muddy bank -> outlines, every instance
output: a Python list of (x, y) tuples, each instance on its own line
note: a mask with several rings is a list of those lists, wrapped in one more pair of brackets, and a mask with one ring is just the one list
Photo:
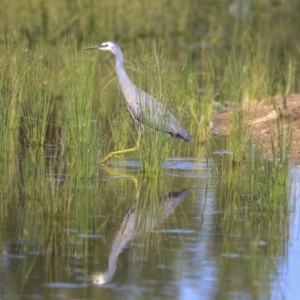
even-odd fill
[[(262, 146), (264, 157), (272, 159), (272, 148), (271, 137), (275, 140), (277, 128), (276, 130), (277, 119), (280, 118), (287, 121), (285, 122), (291, 121), (292, 131), (292, 142), (290, 156), (290, 160), (296, 164), (300, 164), (300, 94), (292, 94), (284, 98), (283, 97), (270, 101), (256, 101), (251, 103), (250, 114), (248, 125), (251, 138), (254, 142), (259, 142)], [(221, 134), (230, 134), (228, 127), (232, 116), (232, 110), (227, 110), (214, 116), (213, 121), (213, 132)]]

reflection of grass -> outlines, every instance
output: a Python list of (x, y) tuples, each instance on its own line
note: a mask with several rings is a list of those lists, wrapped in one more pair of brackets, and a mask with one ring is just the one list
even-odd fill
[[(240, 267), (245, 275), (242, 281), (247, 282), (246, 286), (251, 286), (251, 292), (256, 294), (269, 293), (269, 284), (263, 284), (260, 279), (272, 276), (277, 267), (277, 261), (269, 258), (278, 257), (287, 241), (290, 209), (288, 184), (287, 186), (289, 162), (288, 158), (291, 141), (291, 127), (289, 122), (279, 118), (277, 125), (277, 133), (272, 137), (273, 143), (273, 160), (265, 161), (262, 156), (262, 151), (259, 145), (252, 146), (247, 157), (234, 168), (230, 167), (224, 172), (221, 184), (221, 209), (224, 213), (222, 217), (222, 231), (225, 238), (224, 261), (221, 281), (230, 273), (232, 278), (226, 282), (235, 282), (241, 273)], [(235, 260), (225, 257), (232, 253), (238, 256)], [(236, 267), (236, 261), (239, 261), (240, 268)]]
[[(160, 233), (151, 236), (149, 232), (158, 226), (162, 226), (165, 219), (171, 215), (188, 194), (188, 190), (175, 190), (179, 193), (167, 193), (164, 179), (146, 180), (137, 181), (133, 175), (124, 173), (117, 169), (116, 173), (106, 165), (105, 169), (114, 177), (118, 176), (118, 180), (102, 181), (97, 182), (95, 178), (84, 177), (77, 162), (71, 166), (65, 165), (66, 161), (58, 161), (54, 158), (45, 162), (42, 149), (36, 149), (25, 153), (21, 168), (22, 172), (23, 184), (20, 188), (24, 194), (21, 206), (15, 201), (15, 213), (12, 217), (16, 224), (20, 236), (24, 238), (24, 242), (18, 250), (26, 256), (30, 250), (38, 252), (31, 259), (26, 259), (21, 266), (19, 283), (24, 286), (31, 277), (32, 272), (43, 259), (45, 282), (59, 281), (66, 277), (68, 281), (72, 275), (72, 265), (76, 259), (76, 264), (81, 263), (84, 271), (88, 271), (91, 252), (96, 263), (103, 254), (103, 247), (102, 243), (106, 243), (105, 238), (112, 228), (117, 228), (117, 236), (114, 245), (116, 251), (122, 251), (138, 234), (139, 240), (146, 245), (142, 248), (134, 248), (133, 255), (138, 251), (141, 256), (153, 254), (153, 250), (158, 252), (165, 243), (164, 234)], [(99, 240), (87, 237), (91, 234), (99, 236)], [(68, 168), (68, 173), (56, 174), (55, 169), (65, 172)], [(121, 224), (115, 222), (124, 216)], [(134, 183), (130, 185), (131, 181), (127, 178), (133, 179)], [(109, 250), (112, 245), (108, 245)]]
[[(221, 228), (224, 239), (224, 246), (222, 264), (221, 280), (225, 283), (224, 290), (228, 290), (228, 285), (238, 280), (242, 283), (238, 289), (246, 289), (245, 292), (257, 294), (268, 293), (270, 288), (268, 279), (273, 275), (278, 266), (274, 257), (278, 257), (288, 241), (288, 229), (290, 209), (289, 204), (289, 192), (287, 184), (288, 172), (288, 155), (279, 155), (281, 147), (274, 148), (274, 155), (279, 158), (271, 161), (266, 161), (262, 158), (261, 147), (253, 146), (250, 155), (240, 164), (230, 168), (223, 174), (220, 193), (220, 210), (224, 212), (220, 217)], [(289, 143), (290, 136), (287, 131), (287, 135), (283, 134), (280, 139), (279, 144), (284, 141)], [(265, 284), (260, 280), (265, 277)], [(230, 256), (235, 254), (235, 260)]]
[[(45, 282), (50, 282), (56, 279), (61, 280), (63, 275), (68, 278), (72, 275), (71, 268), (76, 255), (86, 271), (90, 243), (87, 236), (97, 230), (95, 228), (101, 227), (101, 216), (110, 214), (115, 209), (119, 209), (115, 202), (106, 203), (102, 199), (103, 189), (112, 198), (115, 185), (109, 186), (102, 185), (101, 189), (95, 177), (91, 177), (92, 169), (88, 160), (82, 161), (78, 159), (72, 164), (66, 161), (63, 157), (55, 156), (46, 161), (44, 155), (43, 148), (26, 151), (19, 165), (20, 171), (19, 189), (22, 193), (21, 206), (17, 198), (11, 198), (16, 200), (13, 204), (15, 213), (12, 217), (18, 229), (19, 236), (23, 237), (25, 242), (20, 247), (20, 252), (27, 256), (29, 250), (36, 252), (34, 261), (28, 258), (24, 261), (24, 271), (20, 270), (20, 283), (25, 285), (31, 274), (32, 270), (36, 269), (35, 264), (39, 264), (39, 260), (43, 258)], [(32, 264), (29, 269), (28, 264)]]
[(269, 282), (273, 282), (274, 276), (278, 270), (278, 262), (275, 258), (279, 256), (286, 257), (282, 252), (288, 243), (288, 233), (289, 213), (285, 212), (265, 211), (252, 210), (247, 208), (247, 204), (238, 211), (234, 213), (229, 211), (233, 208), (229, 203), (224, 202), (229, 199), (224, 199), (222, 206), (225, 210), (226, 215), (222, 219), (221, 232), (224, 239), (222, 254), (222, 258), (220, 258), (220, 276), (219, 280), (223, 283), (220, 292), (222, 294), (230, 289), (234, 283), (235, 289), (242, 293), (253, 295), (269, 295), (272, 287)]
[[(136, 214), (137, 215), (136, 230), (138, 234), (137, 239), (138, 244), (142, 243), (144, 247), (133, 247), (132, 258), (140, 257), (143, 258), (151, 259), (154, 253), (159, 253), (161, 248), (166, 248), (166, 239), (163, 233), (159, 232), (156, 234), (150, 234), (151, 231), (158, 228), (163, 225), (163, 220), (168, 219), (169, 214), (177, 208), (174, 201), (173, 209), (170, 208), (170, 212), (166, 211), (164, 206), (167, 201), (173, 201), (170, 199), (164, 198), (166, 191), (165, 183), (160, 179), (155, 178), (150, 180), (146, 179), (141, 181), (137, 191)], [(154, 256), (156, 257), (162, 258), (160, 255)]]

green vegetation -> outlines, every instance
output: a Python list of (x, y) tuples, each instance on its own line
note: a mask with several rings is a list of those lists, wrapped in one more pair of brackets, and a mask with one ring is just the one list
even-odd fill
[[(228, 141), (229, 154), (223, 158), (222, 173), (218, 198), (219, 210), (224, 212), (218, 216), (217, 224), (220, 228), (224, 238), (222, 264), (222, 270), (220, 274), (220, 281), (224, 283), (219, 292), (223, 293), (237, 280), (241, 269), (243, 274), (242, 282), (247, 282), (245, 293), (249, 289), (253, 295), (270, 294), (270, 285), (267, 278), (276, 272), (278, 266), (275, 258), (281, 255), (285, 258), (286, 253), (282, 253), (283, 245), (288, 242), (291, 207), (289, 198), (290, 190), (288, 182), (289, 162), (289, 152), (292, 140), (290, 120), (279, 119), (277, 125), (277, 133), (272, 136), (273, 144), (272, 152), (273, 160), (264, 159), (262, 148), (259, 144), (251, 144), (246, 131), (244, 137), (242, 131), (237, 128), (242, 124), (236, 123), (235, 118), (240, 117), (245, 120), (244, 114), (234, 111), (233, 123), (235, 136), (229, 136)], [(245, 147), (238, 147), (237, 140), (241, 141)], [(271, 258), (266, 263), (265, 256)], [(234, 254), (235, 260), (230, 256)]]
[[(273, 99), (299, 90), (299, 64), (300, 2), (296, 0), (254, 0), (244, 7), (236, 8), (233, 1), (190, 0), (174, 1), (159, 0), (147, 1), (132, 0), (96, 1), (17, 1), (3, 0), (0, 12), (0, 164), (1, 168), (0, 183), (0, 223), (2, 230), (0, 236), (3, 240), (7, 216), (11, 217), (21, 235), (29, 237), (39, 249), (53, 249), (53, 253), (47, 251), (47, 280), (59, 272), (66, 253), (84, 253), (82, 263), (87, 266), (89, 251), (102, 252), (97, 242), (91, 251), (85, 239), (81, 239), (77, 233), (99, 235), (114, 226), (115, 216), (119, 216), (136, 200), (142, 213), (148, 210), (156, 214), (161, 208), (159, 201), (151, 203), (152, 198), (158, 199), (163, 193), (159, 179), (164, 176), (161, 166), (170, 157), (189, 157), (201, 159), (205, 153), (211, 134), (209, 126), (214, 112), (220, 111), (230, 103), (233, 107), (230, 135), (227, 140), (228, 156), (224, 156), (219, 187), (220, 211), (224, 212), (221, 221), (225, 237), (233, 227), (242, 235), (245, 229), (253, 228), (253, 255), (248, 266), (252, 273), (252, 287), (258, 282), (260, 227), (266, 228), (262, 235), (268, 242), (277, 237), (267, 249), (270, 256), (276, 256), (287, 234), (286, 227), (289, 212), (287, 180), (292, 133), (289, 119), (278, 119), (277, 134), (273, 136), (272, 161), (265, 161), (260, 145), (253, 146), (249, 139), (248, 123), (251, 118), (251, 100)], [(137, 187), (144, 201), (138, 201), (136, 187), (122, 174), (110, 173), (99, 163), (110, 151), (131, 148), (137, 143), (137, 131), (126, 110), (124, 100), (119, 90), (114, 70), (114, 56), (110, 53), (84, 52), (82, 48), (113, 39), (121, 45), (125, 58), (125, 66), (133, 82), (165, 104), (193, 137), (193, 142), (187, 143), (172, 139), (146, 129), (139, 142), (139, 150), (112, 159), (111, 166), (126, 161), (124, 170), (156, 180)], [(140, 225), (149, 230), (153, 221), (151, 213)], [(226, 241), (225, 248), (229, 252), (236, 247), (247, 247)], [(132, 168), (128, 161), (139, 161), (139, 172)], [(145, 243), (158, 250), (155, 241), (145, 239)], [(248, 219), (246, 226), (241, 226), (240, 218)], [(27, 250), (29, 246), (24, 243), (20, 252)], [(109, 216), (105, 220), (92, 216)], [(52, 266), (52, 257), (56, 257), (56, 265)], [(101, 242), (108, 243), (104, 234)], [(126, 202), (131, 197), (132, 203)]]
[[(4, 1), (0, 16), (1, 56), (0, 60), (1, 130), (1, 157), (8, 170), (13, 166), (6, 163), (17, 159), (19, 151), (51, 144), (55, 150), (50, 152), (64, 157), (68, 171), (87, 179), (93, 177), (100, 168), (99, 160), (112, 150), (130, 148), (136, 144), (137, 132), (126, 111), (123, 98), (119, 91), (115, 77), (113, 56), (105, 53), (85, 53), (82, 48), (109, 39), (119, 42), (124, 52), (127, 68), (134, 82), (164, 103), (174, 114), (193, 136), (194, 141), (188, 144), (166, 138), (161, 135), (146, 131), (141, 140), (138, 153), (125, 154), (118, 159), (139, 159), (142, 172), (152, 177), (158, 176), (160, 167), (168, 157), (182, 155), (201, 156), (204, 151), (203, 146), (209, 138), (209, 126), (213, 112), (231, 102), (235, 106), (228, 146), (233, 164), (239, 164), (246, 158), (249, 147), (247, 124), (251, 116), (247, 108), (252, 99), (264, 99), (287, 94), (295, 90), (299, 70), (299, 47), (297, 39), (299, 19), (296, 13), (299, 3), (291, 0), (287, 6), (285, 1), (254, 1), (239, 10), (226, 1), (219, 3), (189, 1), (169, 3), (162, 1), (153, 1), (145, 5), (133, 0), (130, 5), (124, 0), (108, 2), (85, 2), (52, 1), (50, 5), (37, 0), (23, 3)], [(279, 133), (273, 142), (282, 144)], [(7, 186), (4, 178), (3, 186)]]
[[(278, 23), (285, 19), (284, 27), (295, 28), (298, 19), (295, 13), (298, 3), (292, 0), (288, 6), (284, 1), (255, 1), (240, 7), (228, 2), (217, 3), (188, 1), (169, 4), (164, 1), (154, 1), (143, 6), (138, 0), (130, 3), (120, 0), (108, 3), (53, 1), (51, 5), (36, 1), (20, 3), (5, 2), (0, 14), (1, 42), (1, 76), (5, 79), (1, 81), (3, 98), (10, 99), (10, 109), (6, 106), (3, 113), (10, 111), (10, 125), (20, 136), (25, 145), (42, 145), (46, 142), (61, 145), (76, 156), (80, 147), (93, 152), (91, 156), (97, 163), (109, 150), (131, 148), (136, 142), (136, 132), (124, 109), (123, 100), (118, 91), (112, 64), (105, 63), (106, 54), (95, 53), (91, 55), (82, 51), (83, 47), (109, 39), (118, 41), (122, 48), (133, 80), (172, 109), (175, 115), (192, 134), (196, 142), (190, 145), (181, 145), (181, 151), (204, 151), (199, 145), (205, 144), (209, 136), (208, 129), (215, 103), (222, 106), (228, 102), (234, 102), (235, 108), (241, 114), (240, 107), (246, 100), (263, 99), (277, 95), (285, 95), (294, 90), (298, 70), (295, 62), (299, 54), (296, 42), (297, 30), (282, 31)], [(139, 157), (143, 172), (147, 173), (147, 164), (158, 167), (171, 154), (176, 156), (177, 142), (155, 142), (157, 153), (146, 153), (152, 138), (156, 140), (161, 138), (149, 133), (148, 142), (143, 141)], [(236, 144), (245, 153), (245, 144), (238, 138)], [(159, 159), (152, 161), (148, 154), (152, 154)], [(270, 30), (276, 21), (278, 30)], [(243, 119), (239, 116), (235, 121), (239, 122)], [(241, 123), (235, 127), (245, 128)], [(18, 147), (18, 143), (7, 143)]]

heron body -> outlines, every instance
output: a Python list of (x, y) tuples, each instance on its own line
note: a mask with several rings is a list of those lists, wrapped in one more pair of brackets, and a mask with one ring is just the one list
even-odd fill
[(86, 48), (86, 50), (98, 49), (101, 50), (109, 50), (115, 55), (116, 61), (116, 72), (121, 90), (126, 101), (128, 110), (132, 118), (138, 127), (142, 125), (151, 127), (155, 130), (163, 132), (173, 137), (180, 138), (187, 142), (192, 140), (192, 138), (186, 130), (181, 126), (179, 122), (166, 107), (157, 100), (133, 84), (128, 76), (124, 67), (124, 60), (122, 52), (119, 46), (115, 42), (109, 41), (110, 42), (105, 42), (99, 45)]
[(92, 50), (96, 49), (106, 51), (110, 51), (115, 55), (116, 63), (116, 73), (121, 90), (127, 104), (127, 108), (131, 117), (139, 129), (145, 126), (157, 131), (162, 132), (172, 137), (176, 137), (188, 142), (192, 140), (191, 136), (167, 108), (156, 99), (139, 88), (131, 81), (124, 67), (124, 60), (122, 52), (117, 43), (109, 41), (96, 46), (85, 48), (85, 50)]

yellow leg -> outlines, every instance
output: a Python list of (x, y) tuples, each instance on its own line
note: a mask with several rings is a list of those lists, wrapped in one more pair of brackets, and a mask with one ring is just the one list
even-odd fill
[(104, 158), (101, 161), (101, 163), (105, 163), (108, 160), (113, 156), (124, 153), (133, 152), (137, 150), (137, 146), (135, 147), (123, 150), (115, 151), (114, 151), (110, 153)]
[(124, 170), (124, 168), (120, 168), (110, 167), (109, 165), (105, 164), (103, 164), (103, 168), (109, 175), (114, 176), (122, 176), (120, 177), (131, 179), (134, 183), (136, 188), (137, 188), (138, 180), (139, 179), (135, 176), (129, 173), (126, 173)]
[(102, 164), (106, 162), (108, 160), (113, 156), (115, 156), (119, 154), (131, 152), (137, 151), (138, 147), (139, 147), (139, 143), (141, 136), (141, 134), (139, 130), (138, 136), (137, 143), (135, 147), (123, 150), (114, 151), (110, 153), (104, 158), (100, 161)]

